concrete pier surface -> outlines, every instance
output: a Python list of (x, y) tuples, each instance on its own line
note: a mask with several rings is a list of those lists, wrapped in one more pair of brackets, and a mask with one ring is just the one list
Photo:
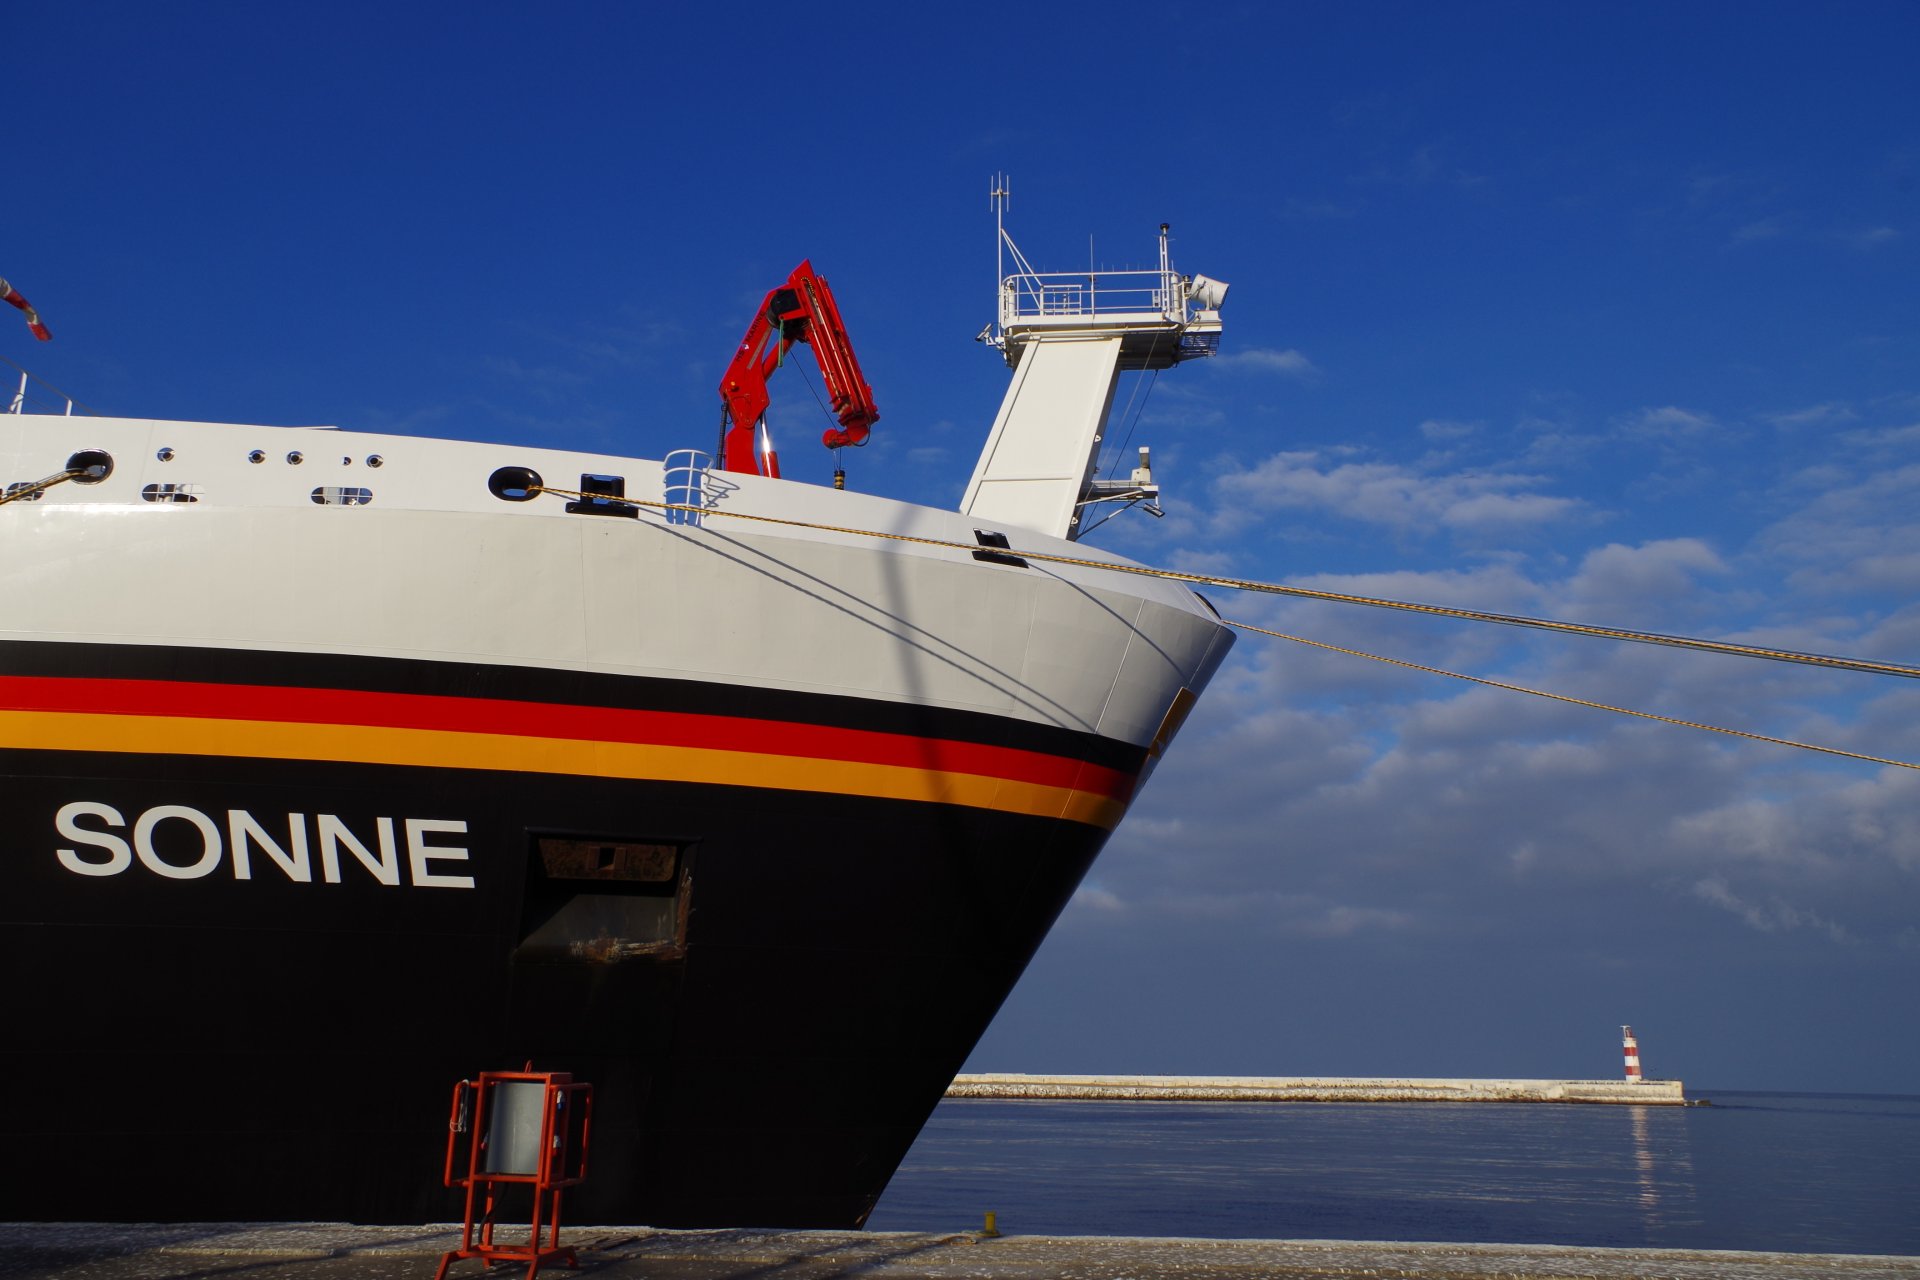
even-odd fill
[[(1920, 1257), (1673, 1250), (1634, 1250), (1532, 1245), (1060, 1237), (760, 1230), (660, 1231), (643, 1228), (587, 1227), (561, 1233), (580, 1253), (579, 1269), (541, 1268), (542, 1275), (644, 1280), (1046, 1280), (1327, 1280), (1333, 1276), (1455, 1280), (1790, 1280), (1814, 1276), (1867, 1280), (1920, 1279)], [(365, 1227), (336, 1224), (224, 1225), (0, 1224), (0, 1276), (103, 1280), (431, 1280), (441, 1254), (459, 1243), (458, 1227)], [(494, 1274), (477, 1261), (456, 1262), (448, 1280)]]
[(1689, 1105), (1682, 1081), (1475, 1079), (1082, 1075), (1038, 1075), (998, 1073), (958, 1075), (945, 1095), (950, 1098), (1247, 1102), (1551, 1102), (1644, 1105)]

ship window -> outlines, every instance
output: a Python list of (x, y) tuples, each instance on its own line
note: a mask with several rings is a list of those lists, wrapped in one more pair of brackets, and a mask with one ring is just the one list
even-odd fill
[(311, 499), (315, 504), (326, 505), (361, 506), (370, 504), (373, 499), (372, 490), (362, 487), (340, 486), (320, 486), (311, 491)]
[(198, 486), (188, 484), (160, 483), (150, 483), (142, 487), (141, 497), (144, 502), (189, 503), (198, 501), (200, 490)]
[(517, 959), (536, 962), (617, 962), (641, 956), (677, 956), (683, 953), (686, 918), (686, 846), (680, 842), (571, 835), (535, 835), (530, 852)]

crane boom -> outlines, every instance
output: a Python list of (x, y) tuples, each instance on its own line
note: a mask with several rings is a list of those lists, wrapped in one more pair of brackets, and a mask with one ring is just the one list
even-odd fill
[(760, 446), (760, 425), (770, 401), (766, 382), (795, 342), (805, 342), (819, 363), (831, 410), (841, 426), (823, 432), (823, 444), (830, 448), (864, 445), (879, 415), (870, 386), (865, 381), (827, 281), (814, 272), (808, 259), (795, 268), (786, 281), (769, 292), (721, 380), (719, 390), (723, 405), (722, 469), (779, 477), (778, 459), (770, 445)]

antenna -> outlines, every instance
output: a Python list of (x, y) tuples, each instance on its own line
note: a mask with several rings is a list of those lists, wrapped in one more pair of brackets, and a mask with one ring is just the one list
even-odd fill
[(994, 279), (994, 289), (996, 298), (1005, 276), (1004, 265), (1004, 246), (1005, 242), (1004, 213), (1010, 207), (1011, 191), (1010, 175), (997, 171), (991, 181), (990, 202), (996, 216), (996, 273)]

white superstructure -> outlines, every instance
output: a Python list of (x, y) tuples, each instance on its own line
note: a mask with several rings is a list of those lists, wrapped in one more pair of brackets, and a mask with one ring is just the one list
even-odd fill
[[(998, 239), (1017, 269), (1001, 275), (998, 318), (981, 336), (1003, 352), (1014, 374), (962, 502), (962, 510), (975, 517), (1071, 539), (1083, 531), (1082, 511), (1091, 504), (1118, 501), (1151, 503), (1159, 494), (1144, 459), (1127, 481), (1099, 481), (1093, 475), (1121, 370), (1159, 370), (1188, 359), (1216, 353), (1227, 285), (1203, 276), (1183, 276), (1171, 269), (1167, 224), (1161, 224), (1157, 270), (1044, 273), (1034, 271), (1001, 224)], [(995, 210), (1004, 208), (1005, 190), (995, 187)]]
[[(829, 488), (708, 469), (684, 454), (668, 461), (336, 430), (27, 414), (0, 416), (0, 483), (23, 484), (60, 470), (79, 455), (111, 460), (104, 479), (64, 483), (0, 510), (9, 551), (9, 598), (0, 636), (323, 651), (544, 666), (830, 692), (980, 710), (1146, 744), (1165, 717), (1169, 690), (1191, 683), (1217, 624), (1185, 586), (1075, 566), (982, 563), (969, 550), (809, 527), (821, 524), (979, 547), (982, 519)], [(569, 491), (601, 490), (643, 503), (703, 506), (702, 515), (618, 502), (584, 503), (522, 485)], [(1015, 546), (1100, 560), (1119, 557), (1013, 529)]]

